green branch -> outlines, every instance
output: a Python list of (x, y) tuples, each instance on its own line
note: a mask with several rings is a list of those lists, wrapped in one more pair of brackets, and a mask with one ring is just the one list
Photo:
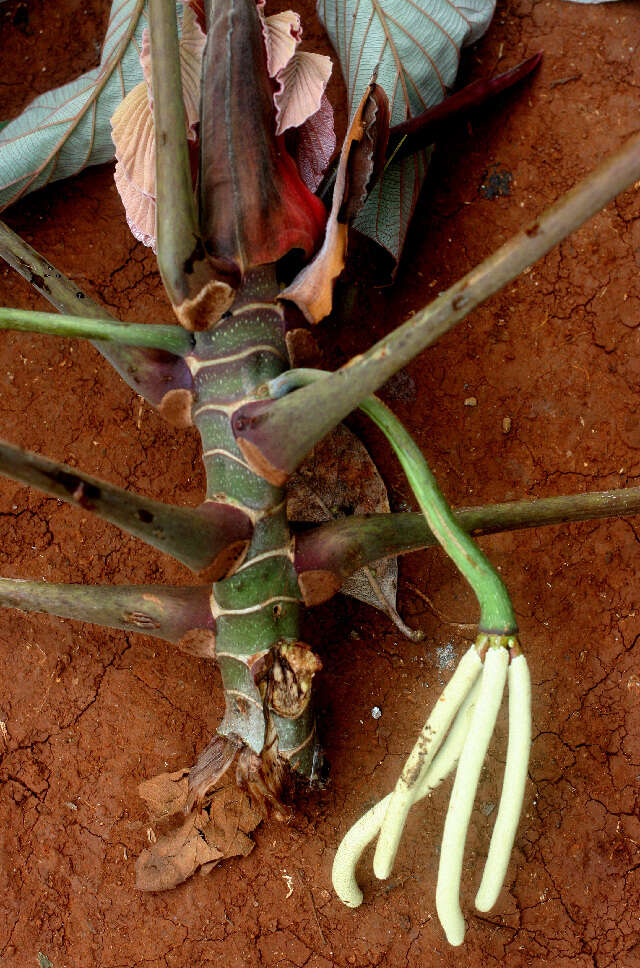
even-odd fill
[(206, 504), (202, 510), (172, 506), (143, 497), (82, 473), (71, 467), (0, 442), (0, 474), (25, 484), (31, 485), (46, 493), (106, 520), (163, 552), (172, 556), (194, 571), (200, 572), (212, 566), (230, 545), (249, 539), (251, 532), (250, 520), (239, 510), (226, 505)]
[(534, 263), (640, 177), (640, 134), (637, 134), (570, 192), (432, 303), (390, 334), (336, 372), (282, 400), (248, 403), (233, 415), (233, 428), (238, 444), (252, 468), (273, 483), (282, 484), (296, 469), (312, 447), (367, 397), (432, 343), (470, 313), (477, 306), (517, 277), (526, 268)]
[(215, 625), (209, 606), (210, 586), (176, 588), (159, 586), (93, 586), (74, 584), (57, 584), (36, 581), (0, 578), (0, 607), (13, 608), (28, 612), (40, 612), (91, 623), (102, 626), (137, 632), (160, 638), (177, 644), (187, 633), (195, 629), (214, 629)]
[[(422, 514), (413, 512), (387, 514), (373, 514), (365, 517), (355, 516), (330, 522), (296, 535), (294, 564), (308, 606), (329, 599), (340, 587), (345, 579), (362, 567), (385, 558), (415, 551), (438, 544)], [(566, 523), (640, 514), (640, 486), (613, 490), (516, 501), (471, 508), (460, 508), (453, 511), (459, 525), (468, 533), (477, 536)]]
[[(69, 279), (2, 222), (0, 222), (0, 256), (63, 314), (117, 323), (102, 306), (91, 299)], [(183, 359), (165, 351), (145, 349), (105, 342), (101, 337), (91, 343), (109, 362), (129, 386), (143, 397), (153, 406), (158, 406), (167, 392), (176, 389), (190, 389), (192, 378)]]
[(135, 347), (163, 350), (178, 356), (186, 355), (193, 347), (192, 338), (179, 327), (174, 325), (154, 325), (126, 323), (105, 319), (85, 318), (81, 317), (0, 307), (0, 329), (113, 342)]

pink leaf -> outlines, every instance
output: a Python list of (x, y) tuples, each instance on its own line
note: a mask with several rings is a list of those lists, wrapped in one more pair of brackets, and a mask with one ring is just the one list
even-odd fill
[(332, 71), (332, 63), (329, 57), (307, 52), (296, 52), (283, 69), (279, 71), (275, 81), (280, 85), (273, 96), (276, 108), (277, 134), (283, 134), (287, 129), (301, 125), (320, 110), (322, 98)]
[[(184, 5), (180, 43), (181, 76), (189, 140), (195, 140), (195, 126), (199, 120), (200, 78), (203, 51), (206, 37), (199, 25), (196, 11), (189, 5)], [(146, 28), (143, 32), (140, 60), (149, 94), (150, 107), (153, 111), (150, 31)]]
[(299, 15), (292, 11), (285, 11), (262, 19), (265, 44), (267, 51), (267, 65), (270, 76), (275, 77), (289, 62), (294, 55), (302, 35), (301, 21)]
[(319, 110), (304, 122), (297, 133), (297, 143), (296, 160), (302, 179), (311, 191), (315, 191), (321, 180), (335, 150), (336, 144), (333, 109), (327, 95), (323, 94)]
[(120, 162), (117, 162), (114, 173), (114, 180), (124, 206), (128, 226), (134, 237), (143, 244), (156, 252), (156, 229), (155, 225), (156, 207), (155, 198), (145, 195), (129, 178)]
[(113, 141), (115, 145), (117, 162), (114, 175), (116, 186), (123, 202), (128, 223), (133, 235), (145, 245), (155, 249), (155, 133), (146, 82), (140, 82), (118, 106), (111, 120)]
[(257, 0), (257, 7), (262, 27), (267, 56), (268, 74), (277, 81), (274, 97), (278, 135), (291, 128), (301, 128), (296, 134), (296, 161), (303, 181), (312, 192), (316, 189), (335, 149), (336, 140), (333, 124), (333, 110), (324, 92), (331, 73), (332, 65), (330, 59), (316, 54), (298, 53), (297, 48), (303, 35), (299, 14), (289, 10), (268, 17), (264, 17), (265, 0)]
[[(155, 139), (151, 77), (151, 52), (149, 32), (146, 28), (143, 33), (140, 58), (145, 80), (135, 87), (119, 105), (111, 120), (117, 163), (114, 175), (115, 183), (124, 205), (128, 224), (135, 238), (155, 251), (156, 185), (155, 158)], [(184, 5), (180, 46), (181, 71), (188, 139), (196, 140), (196, 126), (199, 120), (200, 79), (202, 55), (206, 38), (198, 24), (196, 14), (190, 6)]]
[(185, 6), (182, 21), (182, 33), (180, 41), (181, 74), (186, 117), (189, 139), (196, 140), (195, 127), (199, 120), (200, 106), (200, 83), (202, 58), (206, 37), (198, 23), (196, 14), (191, 6)]

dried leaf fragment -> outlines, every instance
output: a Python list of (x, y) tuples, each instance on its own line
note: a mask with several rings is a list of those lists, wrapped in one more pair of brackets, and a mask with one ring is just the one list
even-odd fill
[(138, 788), (139, 795), (145, 802), (148, 810), (154, 820), (164, 819), (182, 811), (186, 805), (188, 793), (188, 767), (172, 773), (163, 773), (142, 782)]
[[(143, 891), (158, 891), (171, 889), (186, 880), (200, 869), (207, 874), (221, 861), (232, 856), (245, 856), (253, 850), (254, 843), (249, 836), (261, 821), (263, 815), (253, 807), (247, 794), (232, 783), (215, 792), (206, 808), (201, 812), (191, 812), (180, 827), (158, 837), (156, 842), (142, 852), (136, 864), (136, 887)], [(165, 818), (183, 810), (187, 799), (187, 769), (170, 774), (163, 774), (141, 784), (139, 791), (155, 817)]]
[(217, 863), (223, 856), (219, 850), (207, 842), (200, 829), (198, 816), (193, 814), (188, 817), (180, 828), (161, 838), (149, 848), (142, 852), (136, 864), (136, 886), (139, 891), (157, 891), (168, 890), (182, 883), (195, 873), (204, 864)]
[(389, 117), (386, 95), (373, 81), (363, 95), (350, 126), (342, 148), (336, 178), (331, 212), (327, 223), (323, 244), (315, 258), (300, 272), (280, 297), (295, 302), (310, 323), (317, 323), (331, 312), (334, 283), (344, 267), (347, 249), (349, 224), (364, 205), (385, 150), (388, 137)]

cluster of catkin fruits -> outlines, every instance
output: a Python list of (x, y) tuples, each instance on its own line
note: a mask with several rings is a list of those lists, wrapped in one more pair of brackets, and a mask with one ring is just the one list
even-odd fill
[[(373, 871), (379, 879), (389, 878), (410, 808), (425, 797), (458, 766), (443, 833), (436, 893), (437, 914), (450, 944), (459, 945), (464, 941), (465, 923), (458, 900), (465, 843), (480, 774), (501, 705), (507, 678), (509, 687), (509, 737), (502, 793), (485, 868), (475, 903), (480, 911), (489, 911), (496, 902), (505, 877), (522, 808), (531, 742), (531, 686), (528, 666), (517, 636), (518, 628), (508, 592), (496, 570), (457, 521), (416, 443), (400, 421), (378, 398), (371, 396), (359, 405), (386, 436), (399, 459), (431, 531), (473, 588), (480, 606), (479, 632), (475, 642), (463, 657), (420, 734), (393, 792), (368, 811), (348, 832), (337, 850), (332, 873), (334, 889), (345, 904), (355, 908), (364, 900), (355, 875), (356, 866), (367, 845), (378, 835)], [(269, 383), (269, 395), (276, 398), (326, 375), (321, 371), (300, 369), (287, 372)]]

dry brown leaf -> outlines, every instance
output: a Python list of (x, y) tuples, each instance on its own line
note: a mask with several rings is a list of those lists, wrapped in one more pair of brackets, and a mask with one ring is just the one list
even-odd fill
[(383, 114), (381, 135), (385, 148), (388, 131), (388, 113), (386, 95), (373, 81), (367, 88), (354, 115), (342, 147), (335, 182), (331, 211), (327, 222), (323, 244), (316, 256), (295, 278), (280, 296), (295, 303), (310, 323), (317, 323), (331, 312), (334, 283), (344, 268), (348, 241), (348, 229), (350, 223), (364, 203), (376, 163), (379, 145), (375, 133), (377, 115)]
[(319, 368), (322, 362), (322, 354), (314, 336), (308, 329), (300, 328), (295, 328), (285, 333), (285, 340), (290, 363), (292, 368), (304, 367)]
[[(185, 881), (199, 870), (207, 874), (222, 860), (235, 856), (246, 856), (255, 846), (249, 835), (261, 821), (263, 815), (252, 806), (248, 795), (234, 784), (229, 784), (215, 793), (207, 807), (201, 813), (191, 812), (181, 826), (158, 838), (156, 842), (142, 852), (136, 864), (136, 886), (139, 890), (156, 892), (170, 889)], [(179, 809), (186, 803), (186, 775), (189, 771), (185, 770), (172, 774), (164, 774), (142, 784), (139, 791), (156, 816), (166, 817), (177, 811), (173, 809), (184, 791), (184, 798)]]
[(150, 813), (154, 820), (162, 820), (185, 809), (188, 793), (188, 767), (173, 773), (164, 773), (142, 782), (138, 788), (139, 795), (145, 802)]
[(156, 892), (170, 889), (185, 881), (196, 872), (201, 865), (216, 862), (222, 857), (221, 852), (209, 846), (200, 834), (196, 815), (191, 814), (179, 829), (159, 838), (152, 847), (143, 851), (136, 862), (136, 886), (138, 890)]
[[(287, 487), (287, 516), (290, 521), (316, 523), (356, 514), (388, 513), (390, 509), (386, 488), (370, 455), (360, 440), (345, 426), (340, 424), (316, 446), (289, 481)], [(340, 591), (386, 612), (364, 569), (360, 569), (344, 582)], [(384, 595), (395, 609), (397, 590), (398, 567), (396, 558), (388, 558), (370, 567)]]

